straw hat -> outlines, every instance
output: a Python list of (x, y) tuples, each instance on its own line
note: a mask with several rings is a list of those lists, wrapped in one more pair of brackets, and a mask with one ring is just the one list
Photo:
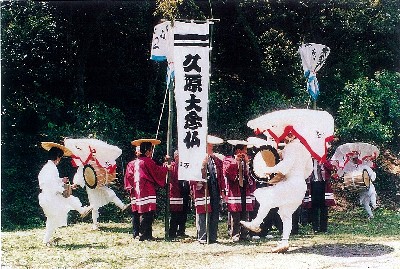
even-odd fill
[(247, 145), (245, 146), (253, 145), (247, 141), (243, 140), (227, 140), (228, 143), (235, 146), (236, 145)]
[(153, 146), (156, 145), (160, 144), (161, 142), (160, 140), (154, 139), (138, 139), (133, 141), (130, 143), (134, 146), (141, 146), (139, 145), (145, 142), (150, 142)]
[(224, 142), (223, 139), (220, 138), (212, 135), (207, 135), (207, 143), (215, 145), (222, 144)]
[(41, 146), (46, 150), (49, 151), (52, 147), (56, 147), (60, 149), (64, 152), (64, 156), (71, 156), (72, 154), (71, 150), (70, 150), (64, 146), (63, 145), (52, 142), (41, 142)]

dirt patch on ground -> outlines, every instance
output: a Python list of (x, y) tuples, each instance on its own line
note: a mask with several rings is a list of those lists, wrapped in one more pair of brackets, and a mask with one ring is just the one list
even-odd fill
[[(358, 268), (396, 269), (400, 268), (400, 242), (389, 241), (378, 244), (327, 244), (303, 246), (291, 246), (290, 250), (284, 254), (267, 253), (271, 249), (267, 247), (262, 247), (255, 249), (255, 253), (247, 255), (243, 254), (223, 255), (223, 257), (215, 256), (212, 262), (206, 267), (213, 268), (246, 268), (259, 269), (263, 268), (286, 269), (302, 269), (306, 268), (313, 269), (332, 268), (336, 269), (349, 268)], [(206, 268), (203, 266), (193, 268)]]

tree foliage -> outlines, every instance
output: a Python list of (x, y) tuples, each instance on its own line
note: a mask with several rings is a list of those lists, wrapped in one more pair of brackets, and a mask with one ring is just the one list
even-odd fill
[(376, 72), (375, 78), (359, 78), (353, 83), (346, 84), (340, 105), (338, 109), (337, 125), (341, 127), (338, 130), (338, 135), (343, 142), (362, 141), (377, 144), (386, 147), (390, 145), (400, 145), (400, 130), (399, 126), (400, 118), (400, 73), (384, 72)]
[[(209, 132), (227, 139), (244, 139), (252, 133), (246, 125), (247, 121), (269, 111), (292, 107), (309, 108), (310, 102), (302, 72), (298, 48), (304, 41), (324, 44), (331, 48), (331, 53), (318, 75), (321, 91), (317, 106), (333, 114), (336, 120), (336, 129), (341, 141), (365, 141), (375, 143), (382, 149), (396, 150), (399, 144), (399, 67), (400, 52), (398, 48), (400, 14), (397, 0), (358, 1), (354, 0), (303, 1), (233, 1), (161, 0), (156, 2), (146, 1), (1, 1), (2, 151), (2, 227), (42, 224), (43, 215), (37, 201), (38, 188), (37, 175), (45, 160), (39, 143), (46, 140), (60, 142), (66, 137), (94, 137), (105, 140), (123, 149), (119, 167), (118, 196), (124, 196), (121, 186), (124, 167), (131, 157), (131, 140), (146, 136), (154, 137), (157, 129), (166, 87), (165, 82), (166, 63), (152, 62), (149, 58), (153, 27), (162, 19), (217, 19), (212, 28), (211, 79), (209, 112)], [(159, 138), (166, 142), (167, 117), (165, 111), (161, 118)], [(104, 217), (112, 218), (112, 208), (106, 207)], [(165, 143), (157, 148), (157, 157), (165, 151)], [(81, 191), (76, 194), (85, 201), (85, 193)]]

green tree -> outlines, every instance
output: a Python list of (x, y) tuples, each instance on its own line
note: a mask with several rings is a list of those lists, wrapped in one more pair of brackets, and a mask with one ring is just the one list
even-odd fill
[(36, 3), (32, 1), (3, 1), (1, 4), (2, 13), (1, 20), (1, 26), (2, 81), (2, 95), (6, 96), (17, 91), (22, 91), (26, 92), (35, 91), (39, 91), (44, 92), (50, 89), (57, 92), (58, 88), (53, 82), (59, 79), (65, 66), (66, 59), (61, 55), (59, 50), (62, 45), (60, 42), (60, 34), (57, 30), (54, 17), (46, 2)]
[(350, 142), (357, 141), (368, 142), (379, 145), (382, 149), (388, 147), (398, 150), (400, 139), (400, 73), (383, 71), (375, 74), (374, 78), (370, 79), (366, 77), (357, 79), (354, 83), (347, 83), (344, 89), (344, 93), (342, 97), (337, 116), (337, 132), (342, 142)]

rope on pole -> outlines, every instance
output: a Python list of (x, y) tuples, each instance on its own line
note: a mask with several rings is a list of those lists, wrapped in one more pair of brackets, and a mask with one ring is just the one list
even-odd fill
[(168, 84), (165, 91), (165, 92), (163, 104), (162, 106), (162, 110), (159, 118), (157, 129), (156, 135), (155, 139), (158, 139), (159, 130), (162, 117), (166, 101), (166, 99), (168, 91)]
[[(156, 135), (155, 139), (158, 139), (159, 130), (162, 117), (166, 101), (166, 97), (168, 92), (168, 85), (167, 85), (164, 97), (163, 106), (162, 104), (162, 109), (159, 119), (157, 128)], [(154, 151), (153, 149), (152, 156), (153, 158), (154, 152)], [(156, 146), (157, 145), (154, 145), (154, 149)]]

